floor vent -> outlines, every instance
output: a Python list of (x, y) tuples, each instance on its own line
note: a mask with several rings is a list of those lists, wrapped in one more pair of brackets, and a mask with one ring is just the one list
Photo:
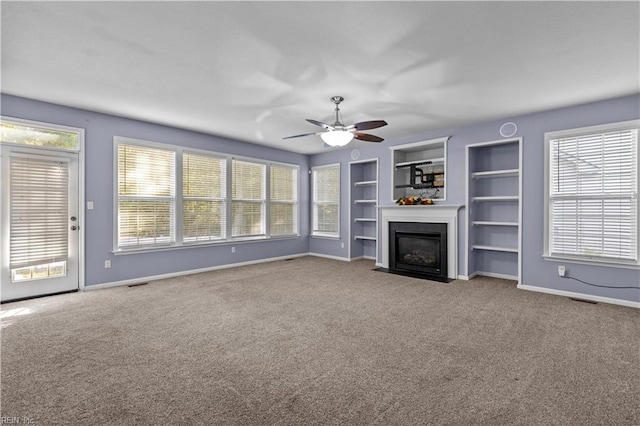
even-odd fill
[(593, 304), (598, 304), (598, 302), (594, 301), (581, 299), (575, 298), (570, 297), (570, 301), (571, 300), (584, 303)]

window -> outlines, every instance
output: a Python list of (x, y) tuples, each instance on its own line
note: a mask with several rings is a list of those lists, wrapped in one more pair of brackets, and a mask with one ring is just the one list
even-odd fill
[(298, 233), (297, 210), (298, 212), (297, 196), (298, 190), (297, 185), (298, 175), (298, 171), (297, 167), (286, 165), (271, 165), (270, 170), (270, 236), (287, 235), (294, 235)]
[(176, 153), (170, 150), (160, 149), (143, 146), (120, 144), (118, 148), (118, 181), (117, 185), (118, 197), (117, 207), (118, 211), (118, 248), (165, 245), (175, 243), (175, 159)]
[(265, 235), (264, 221), (265, 213), (265, 165), (243, 161), (233, 160), (232, 165), (233, 170), (232, 187), (232, 237)]
[(13, 143), (23, 145), (61, 149), (72, 151), (78, 151), (80, 148), (80, 142), (81, 136), (79, 132), (66, 131), (55, 127), (62, 127), (42, 123), (42, 127), (38, 126), (39, 123), (29, 122), (22, 120), (3, 117), (0, 126), (0, 140), (5, 143)]
[(12, 272), (12, 282), (40, 278), (66, 275), (66, 267), (68, 259), (69, 221), (68, 216), (69, 182), (69, 164), (65, 161), (45, 158), (9, 156), (10, 194), (10, 210), (9, 214), (10, 232), (9, 244), (10, 262), (9, 266)]
[(273, 236), (298, 236), (298, 166), (286, 164), (274, 164), (246, 159), (233, 159), (229, 156), (204, 151), (188, 150), (175, 146), (114, 137), (117, 170), (115, 247), (117, 251), (158, 248), (230, 241), (237, 239), (264, 239)]
[(183, 153), (183, 238), (185, 243), (220, 240), (225, 238), (226, 232), (226, 159), (212, 156), (189, 153)]
[(548, 203), (545, 256), (613, 263), (638, 264), (638, 175), (637, 149), (639, 121), (628, 122), (550, 133), (546, 134), (548, 174), (546, 188)]
[(313, 196), (313, 204), (312, 235), (339, 238), (339, 228), (340, 172), (339, 164), (317, 167), (312, 168)]

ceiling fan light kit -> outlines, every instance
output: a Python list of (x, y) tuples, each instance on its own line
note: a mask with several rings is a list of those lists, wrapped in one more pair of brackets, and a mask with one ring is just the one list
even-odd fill
[(305, 119), (310, 123), (323, 128), (326, 132), (312, 133), (308, 133), (284, 137), (283, 139), (295, 138), (319, 134), (324, 142), (328, 145), (334, 147), (341, 147), (347, 145), (353, 139), (369, 142), (381, 142), (385, 139), (373, 135), (359, 132), (359, 130), (367, 130), (382, 127), (388, 124), (383, 120), (378, 120), (362, 122), (346, 126), (341, 122), (339, 104), (345, 99), (341, 96), (334, 96), (330, 99), (335, 105), (335, 123), (331, 125), (310, 119)]
[(340, 147), (344, 146), (350, 142), (354, 138), (354, 134), (352, 132), (339, 130), (325, 132), (320, 134), (320, 136), (325, 143), (333, 147)]

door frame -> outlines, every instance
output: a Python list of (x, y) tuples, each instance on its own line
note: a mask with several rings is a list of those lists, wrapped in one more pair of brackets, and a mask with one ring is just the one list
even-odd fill
[[(17, 143), (1, 142), (4, 145), (16, 147), (26, 147), (39, 150), (45, 155), (47, 151), (68, 152), (72, 152), (77, 154), (78, 162), (78, 180), (77, 184), (78, 188), (78, 221), (79, 225), (78, 234), (78, 291), (84, 291), (85, 287), (85, 229), (86, 223), (85, 210), (86, 206), (85, 201), (85, 129), (81, 128), (15, 117), (0, 115), (0, 121), (20, 125), (77, 133), (78, 135), (78, 150), (68, 150), (27, 145)], [(0, 199), (0, 206), (4, 202)]]

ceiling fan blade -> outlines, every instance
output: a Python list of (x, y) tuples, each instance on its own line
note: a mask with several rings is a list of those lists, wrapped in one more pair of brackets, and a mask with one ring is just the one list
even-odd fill
[(285, 139), (295, 138), (309, 136), (313, 135), (317, 135), (324, 132), (321, 132), (317, 133), (308, 133), (295, 135), (284, 137), (282, 138)]
[(334, 127), (324, 123), (314, 120), (310, 119), (306, 119), (306, 121), (310, 123), (321, 127), (327, 130), (334, 130)]
[(385, 126), (389, 123), (383, 120), (374, 120), (372, 121), (368, 121), (356, 123), (348, 127), (349, 128), (353, 128), (356, 130), (368, 130), (377, 128)]
[(353, 132), (354, 136), (354, 138), (360, 140), (368, 142), (380, 142), (384, 141), (384, 139), (374, 135), (356, 132)]

